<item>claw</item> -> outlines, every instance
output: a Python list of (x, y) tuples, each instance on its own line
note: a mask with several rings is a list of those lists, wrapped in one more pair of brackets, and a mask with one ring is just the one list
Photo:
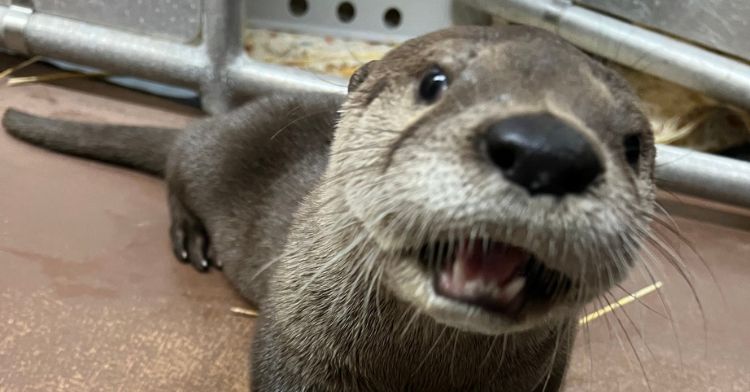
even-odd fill
[[(212, 253), (209, 245), (208, 236), (202, 222), (182, 205), (178, 200), (172, 199), (170, 201), (172, 225), (170, 230), (173, 249), (176, 257), (184, 262), (188, 262), (193, 265), (195, 269), (201, 272), (207, 271), (213, 263)], [(218, 269), (221, 266), (216, 265)]]

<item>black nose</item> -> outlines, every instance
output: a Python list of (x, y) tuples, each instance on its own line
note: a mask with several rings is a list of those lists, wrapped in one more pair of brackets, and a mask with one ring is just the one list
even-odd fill
[(583, 192), (603, 171), (600, 160), (587, 139), (571, 125), (548, 113), (538, 113), (512, 117), (491, 125), (486, 134), (487, 151), (491, 160), (500, 168), (507, 179), (527, 189), (530, 194), (549, 194), (557, 196)]

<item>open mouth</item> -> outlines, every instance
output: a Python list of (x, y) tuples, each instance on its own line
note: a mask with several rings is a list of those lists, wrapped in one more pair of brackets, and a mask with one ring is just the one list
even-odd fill
[(419, 260), (433, 275), (434, 290), (437, 294), (465, 304), (476, 306), (490, 312), (514, 319), (519, 319), (527, 308), (536, 308), (547, 309), (572, 289), (572, 280), (561, 273), (547, 267), (530, 252), (522, 248), (500, 242), (479, 239), (454, 242), (435, 242), (422, 247), (418, 256)]

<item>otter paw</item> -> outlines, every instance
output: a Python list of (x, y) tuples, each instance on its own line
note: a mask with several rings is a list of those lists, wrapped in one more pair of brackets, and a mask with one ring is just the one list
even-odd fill
[(195, 215), (190, 212), (179, 203), (171, 202), (171, 221), (170, 234), (173, 252), (178, 259), (183, 262), (190, 263), (197, 271), (205, 272), (212, 266), (220, 269), (222, 265), (214, 261), (208, 235), (203, 224)]

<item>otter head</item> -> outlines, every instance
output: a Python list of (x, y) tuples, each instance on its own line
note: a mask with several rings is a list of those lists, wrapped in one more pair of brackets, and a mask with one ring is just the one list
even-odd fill
[(379, 60), (365, 65), (352, 78), (333, 146), (328, 176), (344, 179), (335, 191), (353, 217), (362, 224), (380, 255), (376, 262), (383, 263), (385, 284), (392, 294), (439, 322), (474, 333), (497, 334), (529, 329), (551, 320), (573, 316), (585, 303), (620, 282), (633, 262), (651, 216), (654, 199), (653, 169), (655, 152), (651, 127), (624, 80), (563, 40), (543, 31), (526, 27), (460, 27), (437, 32), (407, 42)]

